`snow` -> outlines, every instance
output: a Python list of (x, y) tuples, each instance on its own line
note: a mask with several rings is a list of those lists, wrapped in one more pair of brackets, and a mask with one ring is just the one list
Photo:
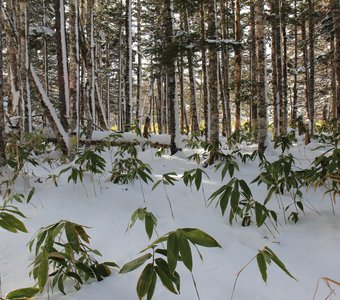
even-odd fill
[[(68, 220), (89, 226), (88, 232), (91, 237), (91, 247), (100, 250), (103, 255), (102, 261), (113, 260), (120, 266), (138, 256), (140, 251), (150, 243), (144, 231), (144, 224), (137, 222), (129, 232), (125, 231), (131, 215), (138, 207), (146, 207), (158, 217), (158, 234), (164, 234), (171, 230), (183, 227), (197, 227), (211, 235), (221, 244), (222, 248), (199, 248), (205, 260), (201, 261), (193, 248), (194, 263), (193, 272), (201, 299), (229, 299), (237, 272), (266, 245), (275, 252), (298, 281), (294, 281), (272, 264), (268, 270), (268, 284), (263, 283), (255, 260), (240, 274), (233, 299), (271, 300), (304, 299), (312, 299), (319, 277), (326, 276), (338, 281), (340, 263), (338, 252), (340, 245), (340, 231), (339, 206), (335, 206), (336, 216), (332, 214), (330, 199), (323, 197), (324, 189), (305, 191), (304, 200), (312, 203), (319, 213), (307, 209), (297, 224), (285, 223), (274, 198), (270, 203), (279, 214), (280, 224), (274, 238), (264, 227), (259, 229), (252, 225), (244, 228), (238, 223), (229, 226), (227, 218), (221, 216), (220, 208), (213, 205), (206, 207), (203, 192), (188, 188), (179, 180), (175, 186), (166, 186), (176, 218), (172, 219), (164, 190), (160, 186), (152, 192), (152, 185), (135, 183), (126, 185), (111, 184), (108, 180), (109, 174), (100, 176), (88, 174), (84, 176), (84, 185), (67, 183), (68, 173), (61, 174), (57, 188), (51, 180), (45, 180), (49, 174), (57, 174), (66, 166), (50, 168), (47, 164), (42, 167), (27, 166), (28, 172), (21, 176), (15, 187), (17, 192), (27, 194), (32, 186), (37, 190), (30, 204), (17, 204), (28, 218), (24, 220), (30, 234), (19, 233), (15, 234), (0, 230), (0, 269), (2, 294), (17, 288), (33, 285), (33, 281), (28, 276), (29, 270), (28, 266), (33, 258), (26, 247), (28, 241), (38, 229), (61, 219)], [(129, 300), (138, 298), (135, 289), (142, 268), (133, 272), (123, 275), (115, 274), (101, 282), (83, 285), (80, 291), (69, 290), (67, 296), (63, 296), (57, 291), (50, 295), (50, 300), (105, 300), (110, 299)], [(171, 157), (168, 152), (161, 158), (155, 156), (155, 148), (138, 152), (139, 158), (152, 167), (154, 180), (159, 179), (162, 174), (174, 171), (180, 176), (187, 170), (198, 168), (197, 164), (185, 158), (199, 150), (185, 149)], [(172, 300), (197, 300), (190, 273), (179, 263), (178, 271), (181, 276), (181, 294), (177, 296), (167, 291), (158, 280), (153, 299)], [(321, 154), (322, 149), (311, 151), (317, 144), (311, 144), (306, 147), (301, 144), (294, 145), (291, 152), (296, 158), (298, 167), (308, 167), (313, 158)], [(211, 168), (204, 169), (210, 179), (203, 177), (204, 194), (207, 198), (222, 185), (220, 173)], [(241, 170), (234, 175), (249, 182), (259, 174), (258, 161), (243, 164), (237, 159)], [(252, 183), (251, 188), (255, 198), (260, 201), (266, 196), (266, 188)], [(320, 283), (316, 299), (324, 299), (329, 293), (324, 284)], [(279, 151), (274, 149), (266, 157), (271, 161), (277, 159)], [(108, 151), (102, 154), (110, 168), (111, 156)], [(256, 148), (243, 145), (243, 151), (251, 152)], [(36, 299), (47, 299), (47, 294), (42, 294)], [(141, 186), (146, 199), (145, 204), (141, 195)], [(95, 133), (94, 137), (99, 137), (99, 133)], [(340, 299), (333, 295), (332, 299)]]
[(55, 31), (52, 29), (48, 27), (44, 26), (29, 26), (29, 35), (31, 35), (44, 34), (49, 36), (52, 37), (55, 35)]

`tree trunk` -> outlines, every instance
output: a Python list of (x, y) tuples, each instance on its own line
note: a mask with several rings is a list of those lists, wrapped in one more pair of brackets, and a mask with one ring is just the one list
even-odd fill
[(20, 79), (21, 101), (21, 114), (22, 118), (21, 127), (21, 134), (32, 131), (31, 113), (30, 92), (28, 79), (29, 65), (29, 60), (28, 37), (28, 0), (19, 0), (20, 14), (20, 21), (19, 38), (20, 42), (19, 47)]
[[(191, 129), (191, 133), (195, 134), (199, 134), (199, 127), (198, 123), (196, 91), (195, 76), (194, 72), (193, 55), (193, 51), (190, 49), (187, 50), (188, 68), (189, 73), (190, 91), (190, 109)], [(188, 9), (184, 7), (184, 28), (188, 35), (190, 35), (190, 31), (188, 15)]]
[[(222, 61), (222, 69), (221, 73), (223, 85), (222, 87), (224, 92), (224, 96), (222, 99), (222, 104), (224, 108), (225, 112), (225, 125), (226, 137), (230, 139), (232, 129), (231, 128), (231, 116), (230, 103), (229, 80), (229, 46), (224, 44), (223, 44), (221, 49), (222, 53), (221, 57)], [(228, 0), (226, 0), (221, 2), (221, 14), (222, 22), (221, 20), (222, 30), (222, 39), (229, 39), (228, 16)]]
[[(242, 57), (241, 46), (236, 44), (235, 49), (235, 131), (237, 131), (241, 129), (241, 77)], [(241, 27), (240, 4), (240, 0), (235, 0), (235, 39), (237, 42), (241, 42), (241, 37), (242, 31)]]
[(63, 0), (55, 0), (55, 19), (56, 37), (56, 41), (57, 61), (58, 73), (59, 101), (60, 117), (61, 123), (65, 129), (68, 128), (67, 114), (68, 114), (66, 95), (66, 91), (67, 89), (65, 84), (69, 81), (65, 78), (65, 74), (67, 74), (67, 70), (68, 69), (64, 70), (65, 67), (64, 58), (65, 53), (63, 49), (63, 44), (66, 43), (62, 41), (66, 33), (61, 31), (64, 29), (64, 25), (61, 24), (64, 23), (64, 19), (62, 19), (64, 7), (63, 4)]
[(280, 134), (286, 134), (288, 125), (288, 117), (287, 119), (288, 113), (288, 80), (287, 57), (287, 38), (286, 29), (287, 25), (286, 18), (286, 0), (281, 0), (281, 7), (280, 13), (282, 41), (281, 43), (282, 45), (282, 93), (280, 111)]
[(308, 0), (308, 20), (309, 28), (308, 32), (309, 46), (309, 68), (310, 68), (308, 84), (309, 93), (308, 104), (307, 106), (308, 110), (308, 116), (310, 124), (310, 133), (311, 139), (314, 135), (315, 119), (314, 121), (315, 115), (314, 101), (315, 85), (315, 71), (314, 62), (315, 58), (314, 41), (314, 26), (315, 28), (314, 19), (314, 0)]
[[(209, 140), (213, 148), (210, 154), (208, 163), (209, 165), (213, 164), (216, 158), (216, 152), (219, 146), (219, 111), (218, 107), (219, 102), (218, 95), (218, 69), (217, 48), (215, 43), (208, 43), (209, 57), (209, 84), (210, 116), (210, 135)], [(207, 39), (212, 40), (217, 40), (216, 16), (215, 5), (215, 0), (211, 1), (207, 4), (208, 14), (208, 20)]]
[(256, 36), (257, 52), (257, 72), (258, 80), (257, 84), (258, 102), (258, 153), (263, 154), (266, 148), (267, 130), (267, 108), (266, 97), (267, 99), (266, 90), (266, 76), (265, 53), (265, 44), (264, 40), (265, 36), (264, 4), (263, 0), (256, 0), (255, 15)]
[(163, 60), (165, 62), (166, 72), (167, 98), (169, 113), (169, 133), (171, 137), (171, 141), (170, 145), (171, 155), (174, 155), (178, 150), (177, 145), (179, 142), (178, 103), (177, 89), (176, 78), (175, 61), (177, 56), (174, 45), (173, 20), (173, 4), (172, 0), (164, 0), (164, 22), (163, 24), (165, 48)]
[(336, 114), (335, 118), (337, 121), (337, 128), (339, 128), (340, 126), (340, 4), (338, 0), (331, 0), (332, 8), (333, 25), (334, 29), (335, 43), (335, 48), (334, 46), (335, 53), (334, 57), (335, 65), (336, 91)]
[(251, 130), (254, 131), (255, 136), (254, 136), (256, 139), (256, 134), (255, 130), (257, 127), (257, 92), (256, 88), (257, 76), (256, 66), (257, 61), (256, 54), (256, 45), (255, 22), (255, 3), (251, 3), (250, 7), (251, 23), (251, 47), (250, 51), (251, 63), (250, 72), (251, 70), (251, 96), (250, 113), (250, 117), (251, 121), (250, 122)]
[(205, 137), (207, 140), (210, 135), (210, 131), (209, 126), (210, 128), (209, 111), (209, 94), (208, 83), (207, 60), (205, 42), (206, 35), (205, 22), (205, 10), (204, 3), (202, 0), (200, 7), (200, 16), (201, 14), (200, 21), (201, 25), (202, 45), (201, 53), (202, 61), (203, 93), (203, 106), (204, 122), (205, 126), (204, 131)]
[[(5, 147), (6, 143), (5, 130), (5, 126), (4, 105), (4, 88), (3, 67), (3, 15), (4, 14), (0, 13), (0, 168), (5, 164), (6, 154)], [(0, 8), (3, 5), (2, 0), (0, 0)]]
[(294, 75), (293, 96), (293, 100), (291, 116), (291, 123), (292, 125), (296, 125), (297, 121), (297, 112), (298, 92), (298, 31), (297, 10), (297, 0), (294, 0), (294, 19), (295, 17), (294, 26)]
[(70, 96), (70, 111), (69, 128), (70, 148), (71, 156), (73, 156), (75, 152), (76, 144), (73, 137), (76, 130), (79, 131), (78, 125), (79, 107), (79, 62), (78, 53), (79, 49), (78, 30), (78, 0), (70, 0), (70, 23), (69, 27), (70, 35), (70, 55), (69, 74)]
[(137, 83), (137, 87), (136, 108), (136, 112), (135, 114), (140, 126), (141, 126), (142, 117), (141, 114), (140, 109), (142, 102), (142, 62), (141, 45), (142, 41), (141, 36), (142, 35), (141, 28), (141, 11), (142, 9), (141, 0), (137, 0), (137, 42), (138, 58)]
[(125, 115), (125, 126), (124, 130), (129, 131), (130, 126), (132, 123), (132, 113), (131, 115), (132, 107), (132, 50), (132, 9), (131, 4), (132, 6), (131, 0), (126, 0), (126, 4), (125, 27), (125, 38), (126, 46), (125, 44), (126, 49), (125, 58)]

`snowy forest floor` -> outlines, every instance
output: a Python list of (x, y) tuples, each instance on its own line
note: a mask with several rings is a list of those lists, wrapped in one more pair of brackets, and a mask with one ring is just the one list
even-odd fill
[[(162, 186), (152, 191), (153, 184), (142, 183), (138, 180), (131, 184), (114, 184), (108, 180), (110, 174), (100, 175), (85, 174), (83, 183), (67, 183), (68, 173), (61, 174), (56, 187), (53, 180), (47, 180), (49, 175), (59, 173), (65, 166), (50, 166), (46, 164), (36, 167), (29, 165), (25, 166), (26, 174), (20, 176), (15, 186), (16, 192), (26, 194), (35, 186), (35, 193), (30, 203), (16, 205), (27, 217), (24, 221), (29, 233), (11, 233), (0, 229), (0, 261), (1, 291), (3, 296), (8, 292), (15, 289), (34, 285), (33, 279), (29, 277), (29, 265), (35, 257), (27, 248), (27, 244), (38, 229), (63, 219), (89, 226), (88, 233), (91, 237), (91, 247), (98, 250), (103, 254), (102, 261), (114, 261), (120, 266), (138, 256), (140, 251), (150, 244), (144, 229), (144, 224), (137, 222), (133, 228), (126, 232), (127, 225), (133, 212), (140, 207), (147, 207), (158, 219), (157, 232), (161, 235), (177, 228), (188, 227), (199, 228), (214, 237), (223, 248), (198, 248), (203, 256), (203, 262), (193, 248), (193, 272), (201, 300), (212, 299), (218, 300), (230, 299), (237, 272), (265, 246), (270, 247), (284, 263), (289, 271), (296, 277), (298, 281), (293, 280), (273, 264), (269, 267), (267, 285), (263, 282), (255, 260), (242, 272), (238, 280), (234, 296), (234, 300), (312, 299), (319, 279), (324, 276), (339, 281), (340, 260), (339, 256), (340, 242), (340, 232), (339, 205), (335, 205), (335, 215), (328, 195), (324, 197), (325, 188), (303, 190), (303, 200), (306, 204), (305, 211), (296, 224), (290, 221), (286, 222), (274, 195), (268, 206), (278, 212), (279, 224), (276, 232), (265, 227), (257, 228), (254, 223), (247, 227), (242, 227), (240, 222), (230, 225), (227, 216), (222, 216), (220, 208), (215, 206), (215, 201), (209, 206), (205, 205), (210, 195), (229, 180), (228, 174), (221, 182), (221, 173), (212, 166), (204, 169), (209, 177), (203, 176), (203, 189), (196, 191), (195, 186), (186, 187), (181, 179), (174, 185), (165, 186), (175, 214), (172, 218), (165, 192)], [(52, 300), (105, 300), (109, 299), (126, 300), (137, 299), (136, 284), (142, 268), (123, 275), (115, 273), (103, 281), (83, 285), (80, 291), (75, 291), (72, 286), (68, 287), (66, 297), (56, 290), (48, 296)], [(156, 149), (148, 149), (138, 152), (138, 158), (151, 166), (153, 178), (155, 182), (165, 173), (176, 172), (180, 178), (184, 171), (199, 167), (194, 161), (188, 161), (187, 157), (202, 150), (185, 149), (173, 156), (166, 154), (161, 157), (155, 156)], [(158, 281), (153, 300), (193, 300), (197, 298), (190, 272), (180, 263), (178, 271), (181, 276), (181, 295), (175, 295), (167, 291)], [(250, 186), (255, 200), (262, 202), (267, 194), (266, 185), (249, 184), (260, 172), (257, 159), (244, 164), (237, 158), (240, 170), (235, 172), (235, 177), (245, 180)], [(326, 150), (322, 149), (311, 151), (319, 145), (313, 144), (306, 146), (297, 143), (290, 151), (296, 159), (296, 168), (308, 168), (313, 159)], [(315, 299), (324, 299), (330, 290), (321, 282)], [(268, 148), (266, 155), (268, 160), (273, 161), (277, 159), (281, 151)], [(108, 151), (101, 154), (110, 166), (112, 157)], [(243, 145), (242, 151), (251, 153), (256, 147)], [(287, 195), (282, 195), (282, 201), (287, 204), (292, 201)], [(37, 296), (37, 299), (48, 299), (47, 293)], [(340, 299), (334, 294), (331, 299)], [(340, 286), (334, 290), (340, 293)], [(311, 204), (315, 209), (307, 209)]]

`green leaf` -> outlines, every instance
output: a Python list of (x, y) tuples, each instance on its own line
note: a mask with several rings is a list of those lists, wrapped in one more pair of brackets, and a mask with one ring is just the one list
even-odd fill
[(256, 201), (255, 204), (255, 214), (257, 226), (260, 227), (263, 225), (265, 218), (263, 218), (263, 208), (261, 204)]
[(5, 298), (9, 300), (13, 300), (23, 298), (31, 298), (38, 294), (40, 291), (41, 293), (41, 288), (38, 288), (31, 287), (27, 288), (24, 288), (15, 290), (8, 293)]
[(74, 272), (69, 271), (67, 272), (66, 273), (67, 276), (75, 279), (81, 284), (83, 284), (83, 282), (80, 276), (78, 276), (80, 275)]
[(151, 282), (147, 295), (147, 300), (151, 300), (153, 296), (155, 289), (157, 281), (157, 274), (154, 270), (153, 272)]
[(153, 256), (149, 253), (147, 254), (146, 254), (125, 264), (122, 268), (119, 273), (123, 274), (124, 273), (130, 272), (136, 269), (145, 263), (148, 259), (152, 257)]
[(175, 288), (173, 283), (169, 277), (166, 274), (159, 266), (155, 266), (155, 270), (161, 281), (164, 286), (171, 292), (175, 294), (179, 294), (178, 293)]
[(221, 249), (221, 245), (212, 237), (208, 234), (201, 230), (196, 228), (183, 228), (182, 230), (185, 237), (191, 241), (192, 243), (205, 247), (220, 247)]
[(19, 219), (12, 215), (8, 213), (4, 212), (3, 212), (1, 213), (0, 214), (0, 218), (9, 225), (14, 228), (18, 230), (26, 233), (28, 232), (25, 226), (22, 221), (19, 220)]
[(247, 183), (243, 180), (239, 180), (239, 183), (243, 191), (248, 198), (251, 198), (252, 197), (252, 193)]
[(176, 268), (177, 264), (179, 251), (178, 248), (177, 237), (176, 232), (174, 232), (169, 235), (167, 243), (167, 257), (170, 273), (172, 273), (173, 274)]
[(184, 235), (181, 229), (176, 230), (178, 245), (179, 252), (182, 258), (184, 264), (189, 270), (191, 273), (193, 264), (192, 261), (192, 255), (189, 243), (185, 236)]
[(150, 213), (146, 213), (145, 218), (145, 229), (149, 239), (151, 239), (153, 232), (154, 225), (152, 215), (151, 217)]
[(263, 254), (261, 250), (257, 255), (256, 257), (258, 266), (259, 269), (263, 280), (265, 283), (267, 280), (267, 267), (264, 255)]
[(48, 254), (45, 248), (43, 248), (43, 250), (40, 254), (39, 259), (40, 257), (40, 261), (38, 269), (38, 285), (41, 289), (45, 289), (44, 288), (48, 279), (49, 264), (48, 259)]
[(152, 283), (153, 275), (154, 271), (154, 267), (152, 263), (148, 263), (150, 264), (147, 264), (138, 280), (137, 285), (137, 293), (140, 299), (142, 299), (148, 292)]
[(66, 222), (65, 229), (66, 236), (68, 241), (72, 248), (76, 253), (79, 253), (80, 249), (80, 245), (78, 237), (78, 235), (73, 224), (74, 223)]
[(58, 288), (61, 293), (65, 295), (66, 295), (65, 291), (64, 290), (64, 282), (63, 284), (64, 279), (64, 275), (62, 274), (61, 274), (58, 279)]
[(76, 231), (82, 240), (88, 244), (91, 242), (89, 240), (90, 238), (87, 234), (84, 229), (81, 225), (75, 225), (74, 227)]
[(198, 191), (201, 185), (202, 181), (202, 170), (200, 169), (196, 169), (195, 184), (197, 191)]
[(265, 249), (265, 254), (269, 256), (274, 263), (290, 277), (296, 280), (297, 280), (287, 269), (283, 263), (270, 248), (266, 246)]

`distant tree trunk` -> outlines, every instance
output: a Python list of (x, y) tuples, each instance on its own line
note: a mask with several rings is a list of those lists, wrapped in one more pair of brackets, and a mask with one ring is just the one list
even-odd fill
[(310, 68), (308, 84), (309, 94), (308, 103), (307, 105), (308, 117), (310, 121), (310, 136), (313, 137), (315, 128), (315, 110), (314, 105), (315, 99), (314, 101), (315, 85), (315, 69), (314, 62), (315, 58), (314, 41), (314, 26), (315, 28), (314, 19), (314, 0), (308, 0), (308, 25), (309, 31), (308, 29), (309, 51), (309, 68)]
[(287, 25), (286, 18), (287, 18), (286, 13), (286, 0), (281, 0), (280, 21), (281, 25), (282, 43), (282, 95), (280, 109), (280, 134), (286, 134), (288, 125), (288, 78), (287, 57), (287, 36), (286, 29)]
[(336, 67), (335, 48), (335, 39), (334, 32), (332, 32), (330, 40), (330, 48), (332, 57), (331, 60), (331, 78), (332, 98), (332, 117), (335, 121), (337, 117), (337, 97), (336, 70), (335, 65)]
[[(209, 84), (210, 116), (210, 135), (209, 140), (212, 145), (216, 150), (219, 146), (219, 112), (218, 105), (219, 107), (218, 90), (218, 68), (217, 49), (215, 43), (208, 43), (209, 55)], [(207, 39), (212, 40), (217, 40), (216, 16), (215, 5), (215, 0), (211, 1), (207, 4), (208, 12), (208, 20)], [(210, 154), (208, 163), (209, 165), (213, 164), (216, 158), (213, 150)]]
[(58, 73), (59, 101), (60, 117), (61, 123), (65, 129), (68, 128), (67, 114), (68, 114), (66, 95), (67, 86), (65, 85), (68, 81), (65, 75), (69, 72), (63, 68), (65, 68), (64, 57), (65, 53), (63, 49), (63, 44), (66, 43), (62, 41), (65, 35), (64, 27), (62, 16), (64, 15), (63, 11), (64, 9), (63, 0), (55, 0), (55, 17), (56, 39), (57, 59)]
[[(309, 75), (308, 50), (307, 44), (306, 25), (306, 18), (304, 13), (302, 13), (301, 18), (301, 38), (303, 42), (303, 58), (305, 74), (305, 92), (306, 98), (305, 105), (307, 113), (307, 117), (309, 117), (309, 109), (310, 99), (309, 101), (310, 95), (310, 90), (308, 81), (310, 77)], [(305, 142), (309, 142), (309, 140)]]
[(135, 116), (136, 114), (136, 119), (138, 120), (140, 125), (141, 125), (141, 114), (140, 109), (142, 101), (142, 62), (141, 45), (142, 41), (141, 36), (142, 36), (141, 27), (141, 13), (142, 9), (141, 0), (137, 0), (137, 44), (138, 56), (138, 60), (137, 65), (138, 63), (137, 76), (137, 89), (136, 106), (136, 110)]
[(331, 0), (333, 17), (333, 22), (335, 41), (335, 49), (334, 47), (335, 53), (334, 57), (335, 59), (335, 68), (336, 88), (336, 115), (335, 117), (337, 121), (337, 128), (339, 128), (340, 126), (340, 5), (339, 1), (335, 0)]
[[(229, 80), (229, 46), (224, 44), (222, 46), (222, 53), (221, 57), (222, 61), (221, 66), (222, 64), (222, 70), (221, 74), (223, 83), (224, 96), (222, 100), (225, 112), (225, 123), (226, 137), (230, 139), (232, 129), (231, 128), (231, 116), (230, 103)], [(221, 20), (222, 30), (222, 39), (229, 39), (228, 16), (228, 0), (221, 1), (221, 14), (222, 22)]]
[(21, 133), (32, 131), (30, 93), (28, 78), (29, 66), (29, 60), (28, 37), (28, 0), (19, 0), (20, 13), (19, 46), (20, 52), (19, 50), (20, 76), (21, 104), (21, 114), (22, 118), (21, 127)]
[(163, 26), (165, 42), (165, 48), (163, 60), (165, 63), (166, 71), (167, 99), (169, 111), (169, 122), (168, 126), (171, 139), (170, 145), (171, 155), (174, 155), (178, 150), (177, 145), (179, 137), (178, 108), (178, 99), (177, 92), (176, 77), (175, 62), (177, 54), (174, 49), (174, 42), (173, 38), (174, 34), (173, 29), (173, 4), (172, 0), (164, 0), (164, 21)]
[[(0, 13), (0, 168), (5, 164), (6, 154), (5, 147), (6, 143), (5, 130), (5, 125), (4, 104), (4, 88), (3, 67), (3, 15), (4, 14)], [(3, 5), (2, 0), (0, 0), (0, 8)]]
[(78, 0), (70, 0), (70, 22), (69, 26), (70, 36), (70, 55), (69, 74), (70, 96), (70, 116), (69, 123), (70, 147), (70, 152), (74, 152), (70, 155), (73, 155), (75, 150), (76, 144), (73, 137), (76, 129), (79, 130), (77, 127), (79, 112), (79, 62), (78, 53), (79, 49), (78, 32)]
[(132, 54), (132, 5), (131, 0), (126, 0), (126, 4), (125, 10), (126, 8), (125, 23), (125, 41), (126, 45), (125, 62), (125, 126), (124, 130), (129, 131), (130, 126), (132, 123), (132, 116), (131, 112), (132, 108)]
[(16, 13), (18, 9), (17, 4), (12, 1), (8, 1), (7, 6), (7, 22), (3, 22), (3, 26), (6, 33), (6, 39), (7, 57), (8, 83), (10, 88), (8, 88), (6, 93), (8, 98), (7, 113), (10, 117), (16, 114), (20, 114), (19, 101), (20, 96), (19, 85), (19, 79), (17, 57), (17, 39), (16, 41), (17, 30)]
[(205, 138), (207, 139), (210, 134), (209, 125), (210, 127), (209, 114), (209, 98), (208, 79), (207, 64), (207, 60), (205, 42), (206, 35), (205, 22), (205, 11), (204, 2), (202, 1), (200, 5), (200, 19), (202, 42), (202, 46), (203, 44), (201, 51), (202, 62), (203, 92), (203, 105), (204, 123), (205, 125), (204, 130)]
[(265, 53), (265, 40), (264, 42), (265, 34), (264, 5), (264, 0), (256, 0), (255, 15), (256, 36), (257, 52), (257, 70), (258, 82), (257, 86), (258, 100), (258, 153), (263, 154), (266, 148), (267, 130), (267, 108), (266, 97), (267, 99), (266, 90), (266, 76)]
[(293, 100), (291, 116), (291, 124), (296, 125), (297, 121), (297, 112), (298, 92), (298, 30), (297, 9), (297, 0), (294, 0), (294, 20), (295, 18), (294, 25), (294, 75), (293, 96)]
[[(188, 68), (189, 73), (190, 89), (190, 110), (191, 128), (191, 132), (195, 134), (199, 134), (199, 129), (198, 120), (196, 98), (196, 87), (194, 70), (193, 55), (193, 51), (190, 49), (187, 50)], [(187, 33), (190, 34), (190, 30), (188, 16), (188, 10), (186, 7), (184, 10), (184, 28)]]
[[(235, 49), (235, 131), (236, 131), (240, 130), (241, 126), (241, 81), (242, 59), (242, 55), (241, 46), (236, 44)], [(235, 40), (239, 42), (241, 42), (241, 36), (242, 32), (241, 25), (240, 2), (240, 0), (235, 0)]]
[(250, 117), (251, 121), (250, 124), (252, 131), (257, 128), (257, 93), (256, 89), (257, 75), (256, 64), (257, 60), (256, 55), (256, 48), (255, 15), (255, 3), (251, 3), (250, 5), (251, 25), (251, 47), (250, 51), (251, 63), (250, 72), (251, 70), (251, 96), (250, 113)]

